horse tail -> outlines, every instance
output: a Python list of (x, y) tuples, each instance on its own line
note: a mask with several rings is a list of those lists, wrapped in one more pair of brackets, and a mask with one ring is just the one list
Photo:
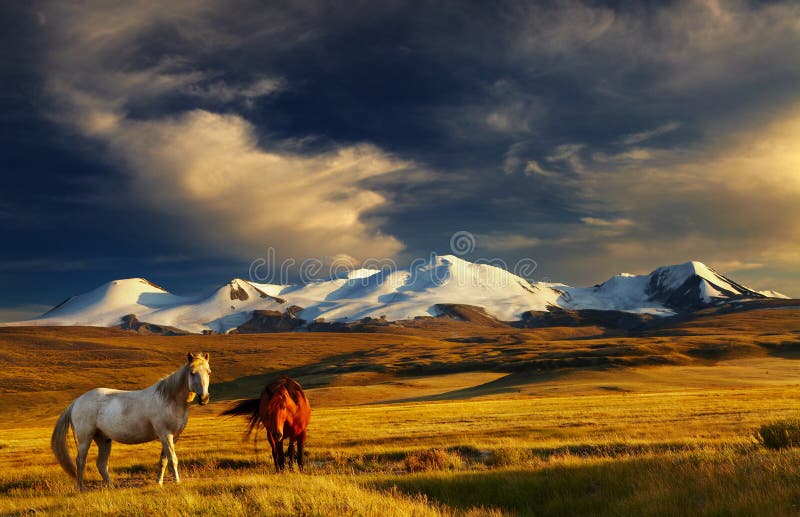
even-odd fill
[(77, 473), (76, 466), (69, 452), (67, 444), (67, 434), (71, 426), (71, 416), (74, 400), (61, 414), (55, 425), (51, 438), (51, 446), (57, 460), (66, 473), (73, 478), (77, 478)]
[(246, 399), (238, 402), (220, 414), (223, 416), (244, 416), (249, 417), (248, 427), (244, 437), (248, 438), (255, 428), (261, 423), (260, 406), (261, 398), (256, 398), (254, 399)]

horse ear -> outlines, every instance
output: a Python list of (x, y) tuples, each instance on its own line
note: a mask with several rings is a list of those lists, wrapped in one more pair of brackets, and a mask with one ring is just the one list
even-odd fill
[(203, 353), (202, 355), (205, 360), (208, 361), (209, 359), (209, 354), (207, 353)]
[(189, 352), (187, 355), (187, 362), (191, 363), (193, 360), (195, 356), (194, 355), (192, 352)]

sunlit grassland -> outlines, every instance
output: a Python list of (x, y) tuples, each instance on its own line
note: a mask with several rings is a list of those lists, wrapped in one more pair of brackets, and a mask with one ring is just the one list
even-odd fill
[[(776, 452), (760, 449), (751, 434), (764, 419), (795, 414), (800, 408), (798, 388), (771, 388), (543, 397), (514, 400), (483, 400), (319, 408), (314, 413), (306, 473), (274, 474), (266, 445), (262, 440), (257, 453), (251, 443), (241, 443), (242, 421), (214, 416), (223, 404), (197, 410), (177, 447), (185, 479), (180, 487), (153, 485), (158, 445), (116, 446), (112, 453), (112, 473), (117, 489), (102, 490), (97, 472), (89, 467), (89, 494), (76, 494), (71, 481), (54, 464), (48, 446), (49, 426), (4, 429), (4, 446), (0, 451), (0, 512), (152, 514), (185, 512), (238, 515), (257, 513), (421, 515), (473, 511), (568, 513), (757, 513), (767, 507), (779, 513), (792, 513), (800, 502), (800, 455), (793, 450)], [(422, 473), (407, 473), (406, 459), (422, 449), (441, 448), (451, 461)]]
[[(763, 422), (797, 417), (800, 407), (800, 311), (784, 310), (717, 316), (638, 336), (618, 335), (595, 329), (482, 330), (470, 325), (443, 327), (434, 333), (380, 334), (285, 334), (266, 336), (143, 337), (94, 329), (22, 329), (0, 331), (0, 514), (115, 515), (459, 515), (463, 514), (652, 515), (800, 514), (800, 454), (796, 449), (766, 450), (755, 441), (753, 433)], [(114, 445), (111, 456), (112, 490), (103, 489), (93, 462), (97, 450), (92, 447), (87, 468), (89, 490), (81, 495), (56, 464), (49, 447), (50, 432), (59, 412), (80, 392), (101, 385), (132, 389), (144, 387), (176, 368), (187, 350), (210, 350), (213, 374), (212, 405), (195, 408), (177, 447), (184, 482), (157, 487), (154, 481), (159, 444)], [(216, 416), (232, 399), (256, 395), (266, 379), (282, 371), (298, 377), (307, 387), (313, 410), (305, 473), (274, 474), (266, 440), (242, 442), (243, 420)]]

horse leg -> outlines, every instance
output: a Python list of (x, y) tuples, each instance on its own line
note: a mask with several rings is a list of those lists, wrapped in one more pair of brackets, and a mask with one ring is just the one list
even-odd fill
[(91, 444), (92, 439), (91, 437), (81, 436), (78, 440), (78, 451), (76, 459), (77, 473), (77, 484), (80, 491), (84, 491), (84, 480), (85, 466), (89, 448)]
[(110, 488), (112, 484), (110, 478), (108, 470), (108, 466), (112, 443), (111, 439), (101, 435), (96, 435), (94, 440), (98, 447), (98, 456), (96, 461), (96, 465), (104, 482)]
[(163, 484), (163, 479), (164, 471), (166, 467), (166, 463), (169, 463), (175, 482), (180, 484), (180, 478), (178, 472), (178, 460), (174, 448), (173, 434), (167, 432), (161, 439), (162, 444), (161, 465), (159, 477), (159, 484)]
[(304, 445), (306, 438), (306, 433), (304, 430), (297, 438), (297, 460), (298, 466), (301, 471), (303, 470), (304, 462)]
[(163, 480), (166, 469), (168, 462), (169, 452), (167, 446), (162, 443), (162, 447), (156, 480), (159, 485), (163, 485)]
[(281, 446), (279, 442), (276, 441), (272, 433), (267, 431), (268, 442), (270, 443), (271, 451), (276, 472), (280, 472), (280, 466), (279, 468), (280, 463), (278, 453), (278, 447)]
[(281, 440), (276, 440), (278, 454), (279, 462), (280, 467), (279, 468), (280, 472), (284, 470), (286, 465), (284, 448), (283, 443), (283, 438), (279, 439)]
[(173, 475), (175, 483), (180, 483), (180, 479), (178, 471), (178, 459), (175, 451), (173, 435), (168, 433), (167, 438), (170, 456), (170, 463), (172, 470)]
[(295, 460), (295, 439), (291, 438), (288, 446), (286, 456), (287, 454), (287, 462), (289, 467), (291, 468)]

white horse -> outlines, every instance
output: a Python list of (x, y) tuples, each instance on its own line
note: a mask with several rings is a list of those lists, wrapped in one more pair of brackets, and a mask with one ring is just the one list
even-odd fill
[[(128, 444), (138, 444), (160, 439), (162, 446), (157, 482), (162, 485), (166, 465), (170, 463), (175, 482), (179, 484), (178, 462), (174, 447), (188, 420), (190, 404), (198, 394), (200, 406), (208, 403), (210, 370), (207, 353), (188, 353), (186, 364), (173, 373), (147, 388), (139, 391), (126, 391), (103, 388), (90, 390), (74, 400), (58, 419), (51, 438), (52, 449), (61, 466), (72, 477), (77, 479), (78, 489), (84, 490), (83, 480), (87, 454), (91, 442), (95, 441), (99, 450), (96, 464), (105, 483), (110, 487), (111, 481), (108, 472), (108, 463), (112, 441)], [(66, 435), (71, 426), (77, 443), (77, 470), (68, 451)]]

